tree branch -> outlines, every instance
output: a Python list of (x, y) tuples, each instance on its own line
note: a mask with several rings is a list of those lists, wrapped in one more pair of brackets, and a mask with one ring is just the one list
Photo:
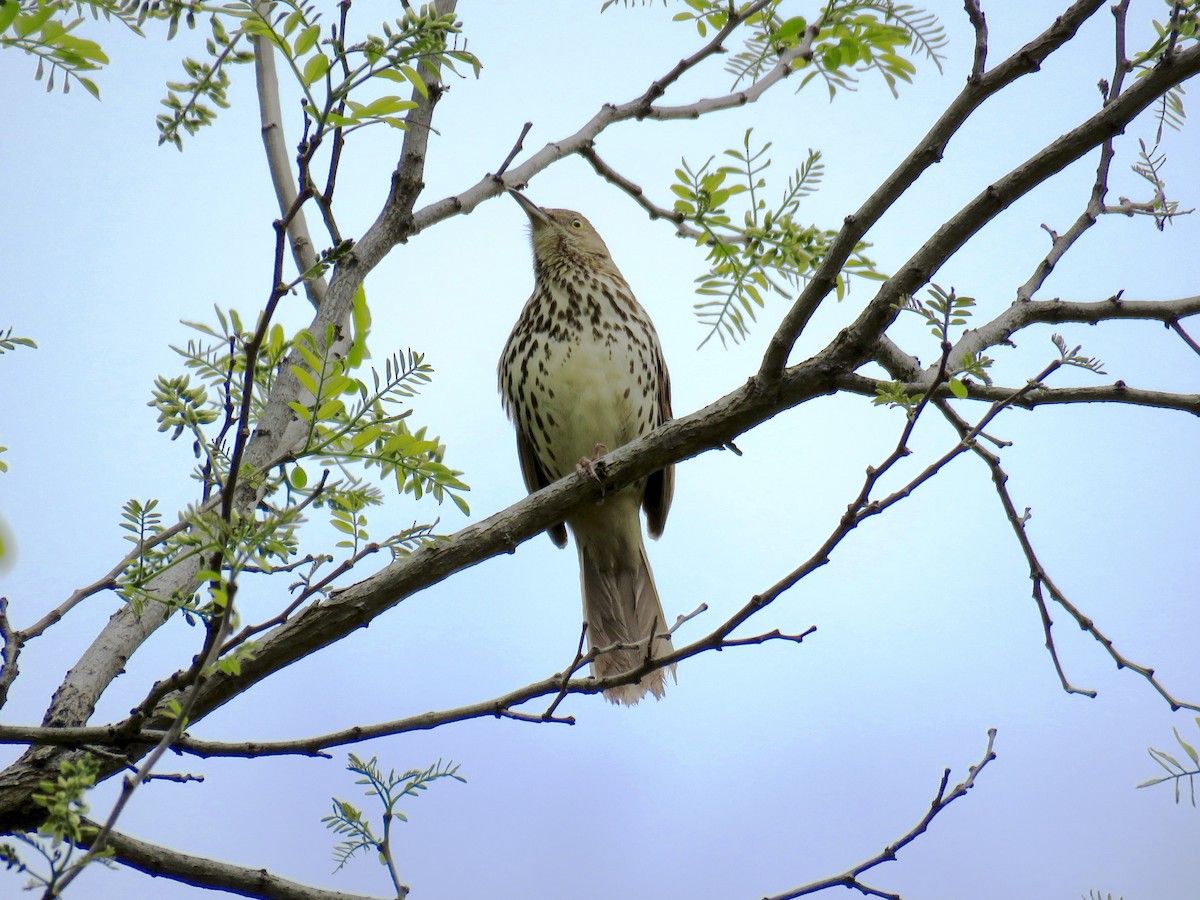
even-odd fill
[[(884, 330), (896, 316), (900, 298), (914, 293), (927, 283), (937, 270), (975, 234), (1009, 205), (1117, 133), (1166, 91), (1200, 71), (1200, 46), (1194, 46), (1151, 70), (1101, 111), (1050, 144), (984, 190), (948, 221), (883, 285), (854, 323), (842, 331), (818, 358), (841, 349), (857, 354), (861, 347), (863, 361)], [(793, 312), (802, 306), (805, 291)]]
[(606, 104), (579, 130), (564, 139), (549, 143), (523, 163), (508, 172), (501, 182), (489, 174), (459, 194), (441, 199), (417, 211), (413, 218), (410, 236), (450, 217), (471, 212), (480, 204), (501, 194), (507, 186), (526, 186), (535, 175), (561, 159), (593, 146), (596, 137), (611, 125), (628, 120), (686, 118), (696, 118), (704, 114), (752, 102), (786, 77), (793, 62), (810, 52), (815, 31), (807, 35), (799, 46), (784, 54), (771, 72), (747, 91), (697, 102), (688, 106), (666, 108), (646, 106), (646, 97), (661, 95), (662, 91), (656, 93), (655, 84), (663, 90), (706, 59), (723, 51), (723, 41), (740, 25), (767, 5), (768, 0), (757, 0), (745, 9), (732, 12), (728, 22), (716, 36), (657, 80), (640, 96), (621, 104)]
[[(119, 863), (156, 877), (164, 877), (191, 885), (267, 900), (382, 900), (374, 897), (316, 888), (273, 875), (265, 869), (240, 866), (184, 853), (146, 842), (118, 832), (111, 832), (107, 841)], [(94, 827), (97, 823), (87, 822)]]
[[(835, 287), (837, 276), (866, 233), (930, 166), (941, 160), (946, 147), (955, 133), (988, 98), (1021, 77), (1037, 70), (1045, 59), (1069, 41), (1081, 25), (1103, 5), (1104, 0), (1078, 0), (1039, 36), (977, 80), (969, 80), (964, 88), (916, 147), (884, 181), (856, 212), (847, 217), (845, 224), (829, 247), (821, 264), (784, 318), (769, 343), (757, 376), (766, 384), (772, 383), (782, 370), (797, 339), (819, 306)], [(964, 223), (961, 216), (938, 231), (935, 239), (960, 235)], [(876, 297), (888, 294), (890, 303), (894, 293), (893, 278)], [(972, 229), (961, 235), (963, 241), (977, 229)], [(872, 321), (873, 330), (882, 331), (881, 325)], [(938, 261), (938, 265), (953, 251), (948, 251)], [(993, 211), (988, 218), (1001, 211), (1002, 206)], [(1036, 159), (1049, 152), (1047, 147)]]
[[(330, 326), (340, 335), (355, 293), (366, 276), (397, 242), (407, 237), (413, 207), (421, 187), (429, 125), (441, 89), (430, 85), (428, 99), (414, 88), (412, 95), (417, 106), (409, 112), (409, 125), (392, 189), (377, 220), (336, 266), (327, 292), (308, 331), (315, 336), (324, 336)], [(129, 604), (119, 609), (61, 684), (44, 718), (43, 725), (81, 725), (89, 718), (101, 693), (122, 670), (132, 654), (164, 622), (171, 609), (169, 599), (177, 594), (191, 595), (201, 560), (193, 557), (152, 579), (147, 589), (164, 602), (147, 604), (139, 611)], [(258, 471), (266, 471), (298, 446), (308, 429), (288, 404), (300, 397), (303, 390), (287, 364), (281, 370), (252, 437), (246, 442), (245, 463)], [(58, 768), (61, 753), (77, 754), (48, 747), (33, 748), (0, 774), (0, 830), (18, 830), (39, 820), (45, 812), (28, 800), (48, 767)], [(238, 498), (238, 509), (251, 510), (258, 499), (250, 493)], [(439, 0), (437, 7), (442, 14), (453, 11), (455, 0)], [(298, 356), (288, 362), (301, 364)]]
[[(295, 209), (288, 219), (287, 233), (295, 265), (300, 273), (306, 272), (316, 265), (318, 258), (303, 210), (297, 206), (298, 193), (290, 162), (290, 155), (284, 132), (278, 78), (275, 63), (275, 48), (264, 35), (256, 34), (251, 36), (254, 48), (255, 75), (263, 144), (273, 187), (277, 199), (281, 217), (287, 217), (290, 211)], [(324, 275), (303, 282), (310, 303), (316, 308), (321, 307), (327, 288)], [(269, 10), (255, 5), (260, 14), (265, 18), (270, 15)]]
[[(1094, 225), (1105, 211), (1104, 201), (1108, 191), (1108, 180), (1115, 155), (1114, 140), (1110, 136), (1102, 145), (1092, 190), (1084, 211), (1064, 234), (1058, 234), (1049, 228), (1044, 229), (1051, 235), (1051, 249), (1039, 264), (1027, 282), (1017, 290), (1017, 301), (1030, 301), (1043, 284), (1059, 261), (1081, 236)], [(1120, 94), (1125, 76), (1130, 67), (1125, 51), (1125, 24), (1129, 0), (1123, 0), (1111, 8), (1115, 21), (1115, 59), (1112, 83), (1102, 83), (1105, 106)]]
[(880, 852), (843, 873), (771, 896), (763, 900), (791, 900), (836, 887), (855, 889), (866, 895), (900, 900), (899, 895), (887, 893), (871, 887), (860, 881), (860, 877), (866, 872), (884, 863), (894, 861), (899, 851), (922, 835), (938, 815), (956, 800), (966, 795), (974, 786), (976, 778), (990, 762), (997, 757), (993, 749), (997, 732), (994, 727), (987, 731), (988, 739), (984, 755), (978, 763), (970, 767), (966, 778), (947, 792), (951, 772), (949, 768), (945, 769), (934, 798), (924, 816), (907, 832)]
[[(1116, 403), (1182, 411), (1200, 416), (1200, 394), (1184, 394), (1131, 388), (1121, 380), (1110, 385), (1094, 387), (1032, 388), (1012, 402), (1015, 407), (1030, 410), (1043, 404)], [(852, 373), (838, 377), (835, 381), (839, 389), (874, 399), (889, 382)], [(962, 382), (967, 391), (966, 399), (995, 402), (1001, 401), (1013, 395), (1015, 389), (1007, 386), (978, 384), (970, 380)], [(931, 391), (933, 396), (942, 399), (950, 399), (954, 397), (948, 386), (943, 385), (930, 389), (928, 382), (921, 380), (900, 382), (900, 387), (908, 393), (913, 394)]]

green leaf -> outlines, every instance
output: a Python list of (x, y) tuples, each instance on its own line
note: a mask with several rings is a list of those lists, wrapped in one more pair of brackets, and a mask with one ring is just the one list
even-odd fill
[(362, 107), (356, 111), (356, 118), (377, 117), (404, 111), (411, 109), (417, 106), (416, 102), (408, 100), (392, 95), (388, 95), (377, 99)]
[(799, 43), (799, 38), (803, 34), (807, 27), (807, 21), (802, 17), (795, 17), (785, 21), (779, 28), (775, 35), (776, 39), (788, 46), (793, 46)]
[(1177, 729), (1173, 729), (1178, 742), (1192, 760), (1194, 764), (1200, 765), (1200, 755), (1194, 747), (1183, 740)]
[(294, 488), (298, 489), (302, 489), (308, 484), (308, 477), (306, 472), (301, 466), (294, 466), (289, 473), (289, 481)]
[(293, 374), (305, 389), (309, 391), (314, 397), (318, 395), (318, 383), (310, 371), (294, 365), (290, 367)]
[(294, 42), (294, 49), (296, 56), (301, 56), (305, 54), (315, 46), (320, 36), (320, 26), (314, 24), (304, 29)]
[(400, 72), (404, 75), (414, 88), (424, 99), (428, 99), (428, 87), (423, 79), (413, 67), (406, 65), (402, 65), (398, 67)]
[(316, 417), (319, 421), (331, 421), (345, 410), (345, 404), (339, 399), (331, 399), (323, 404), (317, 412)]
[(352, 302), (353, 341), (347, 356), (347, 362), (352, 369), (360, 366), (365, 359), (371, 357), (366, 345), (366, 339), (369, 334), (371, 325), (371, 314), (366, 299), (364, 286), (360, 284), (355, 293)]
[(9, 0), (0, 7), (0, 33), (3, 33), (15, 20), (20, 10), (19, 3), (14, 0)]
[(326, 75), (330, 68), (331, 64), (329, 57), (321, 53), (310, 58), (304, 67), (302, 75), (305, 85), (310, 85)]
[(311, 410), (307, 407), (297, 401), (290, 401), (288, 405), (295, 412), (305, 421), (311, 422), (313, 418)]
[(966, 399), (968, 396), (968, 390), (964, 383), (959, 378), (953, 378), (949, 380), (948, 385), (951, 392), (957, 399)]
[(18, 16), (15, 22), (15, 30), (18, 36), (25, 37), (41, 29), (58, 8), (48, 2), (35, 13)]

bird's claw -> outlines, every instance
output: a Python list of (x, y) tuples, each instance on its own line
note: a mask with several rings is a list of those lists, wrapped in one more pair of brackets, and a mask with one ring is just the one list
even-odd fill
[(603, 443), (597, 443), (594, 448), (592, 457), (582, 457), (576, 465), (576, 472), (581, 475), (588, 474), (597, 482), (603, 482), (605, 475), (605, 467), (601, 459), (609, 450)]

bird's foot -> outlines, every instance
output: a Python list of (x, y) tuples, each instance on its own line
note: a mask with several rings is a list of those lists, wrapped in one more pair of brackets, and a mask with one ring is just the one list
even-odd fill
[(592, 457), (582, 457), (576, 465), (576, 472), (581, 475), (588, 474), (597, 482), (604, 482), (604, 466), (600, 458), (608, 452), (608, 448), (603, 443), (597, 443), (594, 448)]

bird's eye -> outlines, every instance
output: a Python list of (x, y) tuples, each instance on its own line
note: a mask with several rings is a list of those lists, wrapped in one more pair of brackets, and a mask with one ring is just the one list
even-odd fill
[(571, 221), (572, 227), (578, 230), (582, 229), (583, 227), (582, 221), (579, 219), (575, 219)]

